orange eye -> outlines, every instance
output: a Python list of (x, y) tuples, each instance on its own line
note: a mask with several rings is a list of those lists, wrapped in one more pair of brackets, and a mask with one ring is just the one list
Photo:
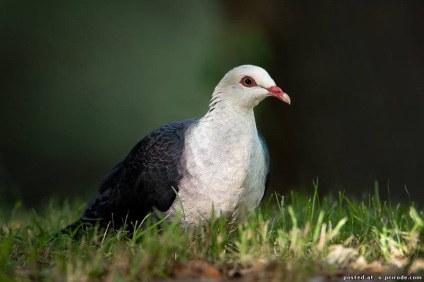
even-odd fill
[(240, 82), (243, 86), (248, 87), (252, 87), (257, 85), (255, 80), (252, 78), (248, 76), (246, 76), (242, 78)]

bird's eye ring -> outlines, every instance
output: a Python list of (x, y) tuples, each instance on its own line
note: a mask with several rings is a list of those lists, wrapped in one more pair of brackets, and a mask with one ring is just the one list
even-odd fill
[(246, 76), (242, 78), (240, 82), (243, 86), (248, 87), (252, 87), (257, 85), (254, 79), (248, 76)]

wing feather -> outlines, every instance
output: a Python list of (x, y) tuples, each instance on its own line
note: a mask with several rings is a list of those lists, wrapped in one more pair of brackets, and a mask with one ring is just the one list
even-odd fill
[(180, 166), (184, 144), (185, 131), (198, 120), (191, 119), (169, 123), (153, 131), (134, 146), (126, 158), (112, 169), (100, 185), (97, 197), (92, 200), (80, 220), (84, 222), (99, 222), (105, 226), (112, 220), (115, 228), (121, 227), (124, 222), (140, 221), (155, 208), (161, 211), (167, 211), (177, 196), (174, 191), (178, 191), (178, 184), (182, 177)]

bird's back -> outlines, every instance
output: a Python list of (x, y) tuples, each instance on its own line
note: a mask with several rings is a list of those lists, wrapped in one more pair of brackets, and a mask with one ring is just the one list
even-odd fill
[(140, 222), (155, 208), (162, 212), (168, 210), (176, 196), (182, 175), (179, 168), (184, 145), (185, 133), (188, 128), (197, 123), (197, 118), (169, 123), (153, 131), (134, 146), (126, 158), (111, 170), (100, 186), (98, 195), (93, 199), (81, 217), (79, 222), (99, 223), (104, 226), (112, 222), (115, 229), (119, 228), (126, 222)]

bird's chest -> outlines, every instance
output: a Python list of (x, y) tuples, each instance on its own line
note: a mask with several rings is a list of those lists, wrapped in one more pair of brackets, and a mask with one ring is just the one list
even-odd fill
[(191, 183), (198, 187), (208, 187), (208, 190), (236, 189), (240, 186), (251, 169), (252, 160), (255, 160), (255, 146), (257, 145), (252, 143), (253, 139), (249, 136), (248, 140), (241, 140), (230, 135), (226, 137), (216, 136), (214, 140), (201, 139), (191, 145), (187, 149), (187, 157), (186, 168), (190, 175), (197, 176), (192, 180), (197, 183)]
[(257, 134), (256, 127), (252, 128), (241, 127), (227, 130), (217, 130), (212, 138), (207, 132), (199, 132), (186, 140), (185, 153), (185, 161), (183, 165), (184, 176), (179, 185), (179, 191), (180, 205), (183, 204), (184, 212), (187, 221), (197, 221), (200, 214), (202, 218), (209, 218), (212, 207), (217, 214), (222, 213), (232, 216), (237, 216), (246, 209), (251, 211), (259, 204), (264, 192), (266, 169), (264, 153)]

